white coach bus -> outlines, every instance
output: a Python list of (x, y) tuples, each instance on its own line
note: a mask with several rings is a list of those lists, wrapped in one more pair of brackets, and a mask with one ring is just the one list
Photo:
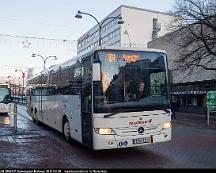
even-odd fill
[(61, 64), (53, 66), (43, 71), (38, 75), (28, 80), (27, 98), (28, 112), (34, 121), (39, 121), (63, 133), (68, 142), (71, 138), (78, 141), (84, 145), (95, 150), (119, 148), (140, 146), (153, 143), (169, 141), (171, 138), (171, 125), (170, 108), (168, 86), (168, 70), (166, 53), (162, 50), (115, 47), (97, 47), (87, 53), (75, 57)]
[(10, 104), (8, 103), (10, 103), (12, 98), (11, 97), (11, 89), (6, 85), (8, 84), (0, 84), (0, 114), (8, 114), (10, 106)]

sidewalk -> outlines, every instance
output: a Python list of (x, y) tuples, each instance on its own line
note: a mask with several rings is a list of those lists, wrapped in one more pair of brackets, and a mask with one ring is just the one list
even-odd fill
[(8, 125), (0, 124), (0, 138), (2, 137), (11, 136), (26, 135), (30, 135), (35, 134), (35, 133), (28, 130), (23, 129), (21, 128), (17, 128), (17, 131), (15, 131), (14, 127)]
[[(20, 116), (18, 112), (17, 117), (17, 129), (15, 132), (14, 123), (14, 116), (13, 111), (14, 110), (10, 109), (9, 114), (5, 115), (0, 115), (0, 140), (1, 142), (3, 138), (7, 138), (8, 135), (11, 138), (16, 138), (21, 135), (21, 136), (26, 135), (33, 135), (33, 137), (36, 133), (38, 135), (35, 131), (31, 130), (32, 129), (29, 125), (25, 125), (29, 123), (25, 122), (25, 117)], [(18, 109), (22, 108), (23, 109), (25, 108), (22, 106), (18, 106)], [(11, 107), (13, 107), (12, 105)]]
[(209, 123), (209, 125), (207, 124), (206, 115), (195, 114), (187, 113), (183, 113), (177, 112), (176, 115), (177, 118), (173, 120), (173, 123), (179, 124), (187, 126), (191, 126), (195, 127), (211, 129), (216, 130), (216, 117), (214, 116), (210, 116)]

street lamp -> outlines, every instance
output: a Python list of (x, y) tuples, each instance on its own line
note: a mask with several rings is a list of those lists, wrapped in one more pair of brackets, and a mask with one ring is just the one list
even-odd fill
[(43, 59), (43, 63), (44, 63), (43, 69), (45, 69), (46, 62), (49, 58), (53, 57), (55, 61), (56, 59), (57, 61), (57, 57), (55, 56), (49, 56), (45, 58), (41, 55), (39, 54), (32, 54), (32, 57), (34, 57), (38, 56), (42, 58)]
[(101, 46), (101, 32), (104, 22), (110, 19), (118, 19), (118, 23), (117, 21), (118, 24), (122, 24), (125, 22), (121, 19), (123, 18), (119, 16), (115, 17), (109, 17), (105, 19), (100, 23), (97, 19), (96, 17), (91, 14), (84, 12), (80, 12), (82, 11), (78, 10), (76, 16), (75, 14), (75, 18), (81, 19), (82, 18), (82, 14), (92, 16), (90, 17), (94, 18), (98, 25), (99, 29), (99, 46)]
[[(14, 82), (14, 81), (13, 77), (11, 76), (7, 76), (8, 80), (8, 85), (12, 92), (13, 92)], [(10, 78), (12, 78), (13, 79), (13, 83), (12, 84)]]
[(12, 76), (7, 76), (8, 80), (8, 84), (10, 88), (11, 81), (10, 83), (10, 78), (12, 78)]

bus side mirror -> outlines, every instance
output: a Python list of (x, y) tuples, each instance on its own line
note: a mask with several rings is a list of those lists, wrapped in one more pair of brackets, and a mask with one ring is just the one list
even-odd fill
[(6, 95), (3, 100), (3, 103), (6, 104), (10, 103), (10, 99), (8, 95)]
[(92, 72), (93, 70), (93, 75), (92, 78), (93, 76), (93, 81), (100, 81), (101, 80), (100, 67), (100, 63), (94, 63), (92, 69), (93, 67)]
[(5, 104), (11, 103), (8, 101), (4, 101), (4, 105)]

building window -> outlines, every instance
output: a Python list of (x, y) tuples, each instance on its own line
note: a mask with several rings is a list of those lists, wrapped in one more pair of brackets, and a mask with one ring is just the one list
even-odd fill
[(159, 23), (158, 24), (158, 19), (157, 18), (153, 18), (153, 27), (152, 36), (152, 40), (159, 38), (158, 37), (158, 32), (160, 31), (161, 27)]
[(114, 43), (109, 45), (110, 46), (120, 46), (120, 40)]
[(117, 19), (114, 19), (112, 20), (103, 26), (101, 31), (104, 32), (115, 25), (116, 23), (117, 25)]

